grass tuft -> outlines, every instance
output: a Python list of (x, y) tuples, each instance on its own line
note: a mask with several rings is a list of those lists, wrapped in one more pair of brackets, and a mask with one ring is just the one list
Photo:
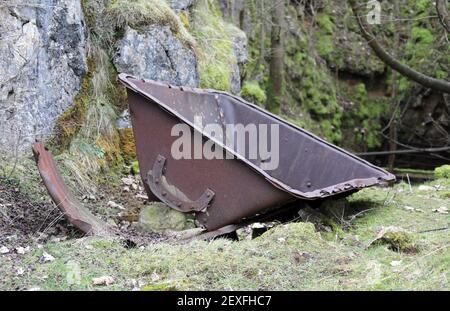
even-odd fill
[(127, 27), (138, 29), (148, 25), (153, 25), (153, 24), (170, 27), (171, 31), (184, 43), (190, 46), (195, 46), (195, 42), (184, 26), (183, 22), (164, 0), (114, 0), (109, 6), (107, 10), (108, 17), (114, 28), (123, 30)]
[(249, 101), (263, 106), (266, 101), (267, 97), (265, 91), (262, 89), (257, 81), (249, 81), (244, 84), (241, 91), (241, 96), (245, 99)]

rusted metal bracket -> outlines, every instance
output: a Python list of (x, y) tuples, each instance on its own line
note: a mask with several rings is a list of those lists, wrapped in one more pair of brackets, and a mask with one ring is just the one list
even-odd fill
[(163, 202), (172, 208), (181, 212), (187, 213), (192, 212), (204, 212), (210, 204), (216, 194), (209, 188), (204, 192), (198, 200), (194, 201), (190, 200), (187, 196), (174, 186), (169, 185), (163, 173), (165, 166), (166, 158), (159, 154), (153, 166), (153, 169), (148, 172), (147, 177), (147, 183), (154, 195), (157, 197)]
[(50, 152), (47, 150), (42, 142), (37, 141), (33, 146), (33, 153), (41, 176), (45, 186), (58, 209), (62, 211), (71, 224), (85, 233), (91, 235), (109, 236), (113, 234), (113, 230), (104, 222), (95, 216), (76, 199), (67, 187), (58, 171), (54, 160)]

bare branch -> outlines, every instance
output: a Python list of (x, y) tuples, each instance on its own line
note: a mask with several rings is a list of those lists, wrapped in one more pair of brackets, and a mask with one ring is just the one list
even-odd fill
[(389, 151), (378, 151), (372, 152), (358, 153), (355, 155), (362, 156), (370, 156), (381, 155), (400, 154), (404, 154), (425, 153), (432, 153), (450, 151), (450, 146), (444, 146), (446, 147), (432, 148), (419, 148), (403, 150)]
[(404, 76), (424, 86), (434, 90), (450, 94), (450, 82), (434, 78), (421, 73), (410, 67), (402, 63), (383, 49), (377, 40), (366, 20), (364, 17), (365, 15), (360, 12), (359, 5), (356, 0), (348, 0), (356, 17), (363, 36), (369, 45), (378, 57), (389, 66)]
[(447, 4), (447, 0), (436, 0), (436, 8), (439, 18), (439, 19), (445, 30), (449, 33), (450, 33), (450, 15), (448, 11)]

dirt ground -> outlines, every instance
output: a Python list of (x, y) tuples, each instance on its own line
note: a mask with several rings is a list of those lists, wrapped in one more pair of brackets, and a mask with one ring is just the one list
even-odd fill
[(0, 245), (8, 244), (11, 248), (20, 246), (31, 241), (42, 244), (47, 242), (52, 239), (65, 239), (78, 238), (82, 236), (65, 218), (63, 214), (57, 209), (53, 203), (42, 203), (34, 202), (26, 195), (22, 191), (18, 182), (11, 180), (2, 180), (0, 184)]
[[(314, 211), (304, 209), (292, 220), (268, 223), (270, 230), (264, 229), (252, 239), (252, 231), (262, 229), (249, 227), (239, 231), (239, 241), (221, 238), (213, 241), (194, 241), (182, 244), (158, 233), (141, 233), (135, 225), (139, 211), (147, 203), (139, 179), (133, 177), (131, 186), (121, 181), (100, 186), (95, 196), (80, 198), (90, 210), (120, 231), (120, 237), (108, 238), (86, 237), (70, 225), (50, 200), (42, 184), (33, 181), (34, 190), (23, 180), (1, 181), (0, 186), (0, 273), (3, 277), (0, 282), (0, 289), (27, 290), (163, 290), (191, 289), (196, 290), (213, 289), (236, 290), (346, 290), (351, 289), (374, 290), (402, 290), (407, 289), (450, 290), (449, 202), (450, 184), (448, 180), (438, 180), (419, 185), (400, 183), (391, 188), (373, 188), (358, 192), (346, 200), (324, 206)], [(372, 243), (383, 230), (388, 231), (395, 228), (393, 236), (380, 238), (376, 243)], [(94, 285), (94, 279), (109, 277), (110, 283)], [(79, 279), (73, 281), (70, 277), (75, 266)], [(112, 208), (111, 201), (120, 206)], [(126, 174), (121, 178), (131, 178)]]

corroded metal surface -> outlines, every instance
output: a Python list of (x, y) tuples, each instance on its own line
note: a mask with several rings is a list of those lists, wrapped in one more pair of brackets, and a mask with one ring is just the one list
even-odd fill
[(87, 234), (98, 235), (110, 235), (111, 231), (107, 224), (103, 222), (92, 214), (74, 197), (65, 184), (56, 167), (55, 162), (51, 154), (44, 146), (42, 142), (36, 142), (33, 146), (33, 153), (41, 176), (44, 184), (57, 207), (62, 211), (72, 225)]
[(182, 212), (200, 212), (205, 211), (214, 197), (215, 193), (210, 189), (206, 189), (199, 199), (195, 201), (189, 199), (187, 196), (174, 186), (170, 185), (163, 174), (166, 158), (160, 155), (158, 155), (152, 170), (147, 173), (147, 183), (153, 194), (157, 196), (162, 201), (172, 208)]
[[(197, 220), (209, 230), (215, 230), (227, 225), (239, 222), (246, 218), (272, 210), (295, 200), (318, 200), (333, 196), (350, 194), (362, 188), (381, 184), (396, 180), (393, 175), (311, 134), (258, 107), (232, 95), (222, 92), (178, 87), (152, 81), (138, 79), (122, 73), (118, 78), (128, 89), (130, 111), (142, 178), (148, 183), (147, 173), (160, 155), (166, 158), (166, 178), (178, 189), (189, 198), (199, 198), (207, 188), (215, 192), (215, 196), (207, 210), (197, 213)], [(200, 116), (204, 124), (218, 124), (223, 127), (227, 124), (275, 124), (279, 126), (280, 153), (280, 165), (274, 170), (264, 170), (262, 158), (253, 159), (246, 154), (240, 154), (238, 146), (225, 144), (219, 138), (203, 133), (194, 122), (194, 118)], [(202, 133), (203, 142), (212, 141), (227, 154), (233, 155), (235, 160), (213, 159), (209, 160), (173, 159), (171, 155), (171, 146), (176, 138), (171, 136), (171, 128), (178, 123), (188, 124), (193, 132)], [(147, 190), (151, 199), (158, 199), (147, 185)]]

